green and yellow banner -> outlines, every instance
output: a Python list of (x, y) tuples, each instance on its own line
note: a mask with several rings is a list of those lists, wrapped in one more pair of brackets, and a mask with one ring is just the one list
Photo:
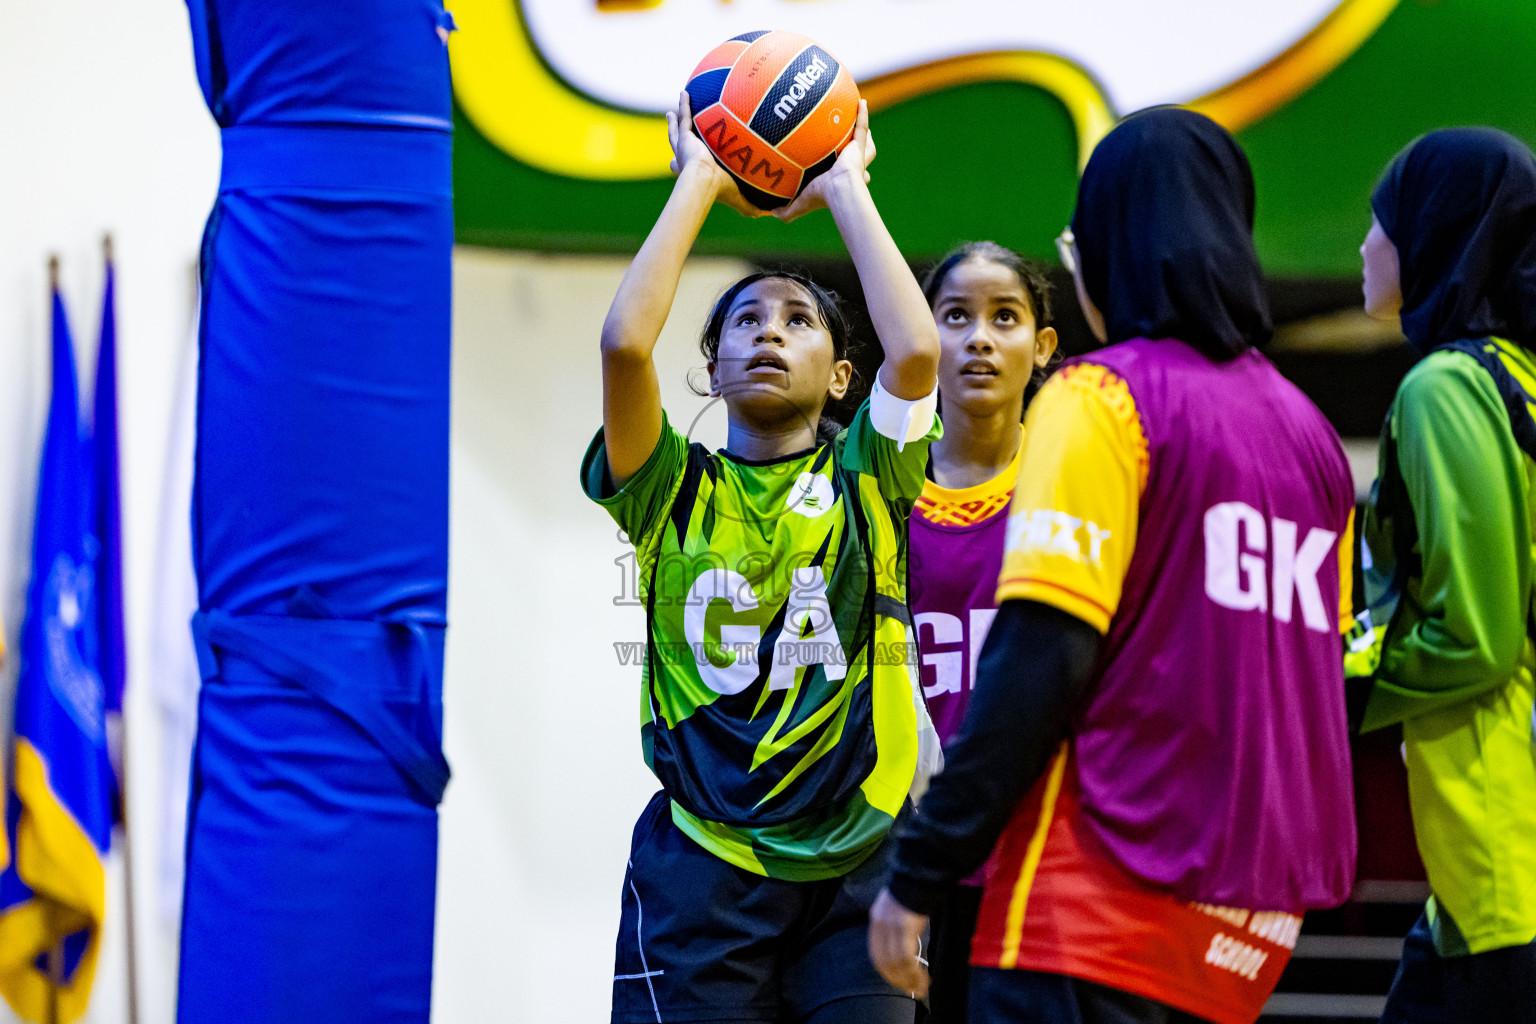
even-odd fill
[[(874, 181), (875, 195), (899, 243), (914, 257), (936, 254), (962, 238), (990, 237), (1043, 257), (1070, 216), (1078, 168), (1118, 116), (1157, 103), (1178, 103), (1203, 111), (1236, 132), (1252, 159), (1259, 189), (1258, 241), (1271, 273), (1327, 277), (1356, 273), (1370, 187), (1389, 158), (1417, 134), (1447, 124), (1491, 124), (1536, 142), (1536, 79), (1525, 72), (1536, 37), (1536, 6), (1497, 0), (1084, 0), (1048, 3), (1017, 0), (449, 0), (459, 27), (450, 44), (457, 112), (455, 178), (461, 243), (565, 251), (625, 251), (638, 245), (670, 188), (664, 116), (698, 59), (723, 38), (761, 28), (789, 29), (816, 39), (850, 68), (871, 105), (880, 154)], [(827, 218), (753, 223), (721, 209), (706, 224), (699, 250), (732, 254), (841, 254), (841, 246)]]

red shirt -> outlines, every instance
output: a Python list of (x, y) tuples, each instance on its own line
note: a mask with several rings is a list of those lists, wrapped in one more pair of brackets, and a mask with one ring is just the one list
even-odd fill
[(1049, 769), (1016, 810), (992, 855), (971, 958), (974, 966), (1014, 968), (1067, 975), (1141, 995), (1220, 1024), (1253, 1024), (1291, 955), (1301, 924), (1300, 916), (1185, 902), (1126, 872), (1084, 826), (1074, 761), (1065, 742)]

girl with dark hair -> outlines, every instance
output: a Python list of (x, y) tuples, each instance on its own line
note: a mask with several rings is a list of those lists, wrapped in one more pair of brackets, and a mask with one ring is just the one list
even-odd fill
[(980, 656), (975, 689), (945, 767), (899, 833), (893, 875), (871, 911), (871, 957), (891, 983), (921, 991), (928, 981), (914, 954), (923, 925), (948, 888), (992, 857), (971, 954), (970, 1022), (1254, 1022), (1294, 947), (1303, 911), (1342, 903), (1353, 883), (1355, 839), (1343, 685), (1341, 627), (1349, 623), (1348, 557), (1353, 488), (1341, 444), (1321, 414), (1256, 351), (1271, 329), (1252, 233), (1254, 188), (1246, 157), (1226, 130), (1190, 111), (1163, 107), (1129, 117), (1098, 144), (1081, 179), (1074, 221), (1061, 246), (1089, 321), (1106, 348), (1066, 363), (1038, 393), (1028, 413), (993, 622)]
[(622, 901), (612, 1005), (615, 1024), (669, 1020), (908, 1024), (917, 1010), (910, 994), (881, 980), (867, 958), (867, 922), (891, 826), (932, 770), (938, 747), (909, 663), (910, 615), (906, 606), (906, 519), (921, 488), (928, 446), (941, 433), (935, 414), (939, 340), (919, 287), (881, 221), (866, 184), (873, 148), (862, 103), (853, 139), (834, 165), (779, 215), (785, 220), (828, 206), (854, 261), (885, 356), (868, 399), (834, 440), (817, 440), (824, 404), (845, 395), (852, 371), (847, 324), (832, 295), (796, 274), (753, 274), (726, 291), (710, 314), (702, 339), (711, 392), (728, 410), (727, 446), (713, 453), (670, 426), (661, 405), (652, 355), (690, 248), (715, 201), (755, 214), (692, 129), (686, 93), (669, 123), (678, 177), (672, 196), (620, 285), (602, 333), (603, 425), (582, 463), (582, 486), (615, 519), (636, 548), (647, 618), (641, 728), (644, 757), (663, 786), (635, 827)]
[(1392, 161), (1372, 197), (1373, 223), (1362, 247), (1366, 312), (1400, 324), (1409, 344), (1424, 357), (1401, 383), (1383, 430), (1377, 479), (1361, 525), (1368, 615), (1350, 662), (1351, 674), (1364, 678), (1363, 729), (1402, 724), (1415, 834), (1433, 894), (1410, 934), (1382, 1021), (1392, 1024), (1528, 1024), (1536, 1019), (1536, 764), (1533, 754), (1533, 650), (1530, 638), (1536, 470), (1536, 267), (1536, 159), (1520, 141), (1489, 128), (1433, 131)]
[[(1058, 341), (1049, 321), (1049, 282), (1042, 267), (993, 242), (968, 242), (945, 255), (929, 273), (923, 285), (940, 337), (939, 387), (945, 434), (931, 446), (927, 480), (910, 520), (912, 610), (921, 654), (922, 689), (941, 742), (947, 744), (958, 729), (974, 682), (975, 660), (996, 610), (994, 595), (1003, 558), (1007, 513), (1017, 477), (1026, 389), (1051, 361)], [(983, 879), (980, 871), (951, 890), (932, 922), (928, 959), (933, 980), (929, 1003), (931, 1024), (965, 1024), (971, 938), (981, 901)]]
[[(778, 279), (798, 285), (810, 296), (815, 305), (818, 318), (830, 337), (834, 361), (854, 365), (856, 347), (851, 324), (839, 296), (804, 275), (790, 271), (760, 271), (745, 276), (723, 292), (712, 309), (700, 338), (699, 349), (709, 365), (717, 364), (720, 342), (726, 328), (726, 318), (745, 289), (769, 279)], [(836, 420), (822, 412), (816, 420), (816, 435), (819, 441), (833, 441), (843, 428)], [(828, 393), (828, 398), (839, 399), (858, 388), (857, 371), (851, 370), (840, 394)], [(690, 381), (690, 389), (702, 397), (719, 396), (715, 387), (702, 388)]]

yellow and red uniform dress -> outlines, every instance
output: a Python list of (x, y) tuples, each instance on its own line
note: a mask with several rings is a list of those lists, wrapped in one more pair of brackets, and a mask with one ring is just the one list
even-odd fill
[[(1140, 995), (1221, 1024), (1250, 1024), (1259, 1015), (1293, 949), (1310, 892), (1262, 910), (1198, 901), (1178, 892), (1198, 886), (1203, 864), (1188, 865), (1185, 876), (1150, 879), (1128, 869), (1123, 859), (1155, 846), (1171, 821), (1199, 827), (1200, 808), (1166, 809), (1152, 793), (1189, 766), (1172, 756), (1180, 747), (1113, 738), (1130, 716), (1171, 713), (1172, 708), (1107, 708), (1090, 694), (1089, 705), (1074, 716), (1070, 736), (1011, 818), (990, 858), (987, 887), (972, 949), (973, 966), (1024, 969), (1076, 977)], [(1100, 661), (1122, 654), (1127, 624), (1125, 590), (1134, 585), (1138, 603), (1157, 590), (1147, 578), (1185, 568), (1171, 559), (1129, 581), (1146, 510), (1151, 462), (1147, 433), (1126, 379), (1104, 364), (1081, 362), (1064, 367), (1036, 399), (1027, 422), (1030, 433), (1010, 516), (1007, 551), (996, 595), (997, 603), (1017, 599), (1044, 603), (1076, 617), (1106, 635)], [(1341, 513), (1332, 527), (1339, 559), (1338, 629), (1350, 625), (1348, 520)], [(1085, 802), (1078, 753), (1082, 742), (1094, 743), (1095, 768), (1101, 806)], [(1119, 756), (1119, 793), (1103, 798), (1104, 767)], [(1146, 677), (1178, 672), (1177, 665), (1151, 665)], [(1242, 794), (1211, 788), (1213, 802)], [(1199, 849), (1199, 836), (1171, 837)], [(1348, 872), (1344, 865), (1328, 863), (1330, 876)], [(1249, 550), (1264, 543), (1249, 527)], [(1328, 877), (1326, 885), (1347, 887), (1348, 879)], [(1237, 836), (1205, 843), (1230, 847)], [(1138, 866), (1160, 864), (1156, 852)], [(1304, 786), (1308, 779), (1269, 782)]]

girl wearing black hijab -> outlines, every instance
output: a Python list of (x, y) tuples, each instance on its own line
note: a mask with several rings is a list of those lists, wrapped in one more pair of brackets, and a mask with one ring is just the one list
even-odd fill
[(1520, 141), (1491, 129), (1449, 129), (1425, 135), (1391, 162), (1372, 198), (1373, 222), (1362, 249), (1367, 313), (1399, 321), (1411, 347), (1424, 356), (1399, 387), (1383, 431), (1377, 479), (1361, 530), (1370, 626), (1351, 657), (1350, 673), (1369, 679), (1363, 729), (1402, 723), (1416, 840), (1430, 880), (1432, 898), (1408, 938), (1383, 1021), (1405, 1024), (1536, 1022), (1536, 759), (1533, 755), (1533, 653), (1531, 641), (1536, 463), (1536, 361), (1529, 347), (1536, 343), (1536, 160)]
[(899, 834), (893, 873), (871, 912), (871, 957), (890, 983), (920, 993), (928, 982), (916, 955), (923, 926), (949, 886), (992, 858), (972, 952), (971, 1022), (1037, 1021), (1082, 1024), (1195, 1021), (1253, 1024), (1290, 954), (1304, 910), (1342, 903), (1353, 880), (1355, 837), (1343, 694), (1341, 620), (1347, 623), (1352, 483), (1339, 440), (1319, 412), (1256, 351), (1271, 329), (1253, 237), (1254, 186), (1244, 153), (1218, 124), (1188, 111), (1162, 107), (1127, 118), (1099, 144), (1083, 174), (1072, 227), (1061, 242), (1086, 315), (1106, 348), (1066, 364), (1042, 389), (1029, 410), (995, 619), (980, 657), (975, 690), (945, 767)]

